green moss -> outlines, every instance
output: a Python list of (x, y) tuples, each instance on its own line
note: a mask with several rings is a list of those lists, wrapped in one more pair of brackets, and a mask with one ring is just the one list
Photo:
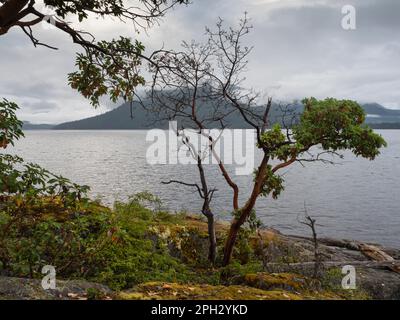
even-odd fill
[(254, 273), (263, 272), (263, 267), (261, 262), (257, 261), (242, 265), (238, 261), (234, 261), (229, 265), (220, 269), (220, 275), (222, 283), (227, 284), (232, 284), (236, 283), (241, 282), (245, 275)]
[(337, 300), (342, 298), (330, 292), (312, 292), (306, 291), (292, 292), (281, 289), (265, 290), (243, 285), (231, 285), (227, 286), (219, 285), (197, 284), (183, 284), (159, 282), (152, 282), (142, 284), (129, 291), (121, 292), (116, 299), (131, 300), (208, 300), (314, 300), (318, 299), (323, 300)]
[(283, 289), (289, 291), (303, 291), (306, 287), (306, 279), (302, 276), (294, 274), (284, 273), (278, 274), (260, 273), (255, 274), (248, 274), (244, 276), (243, 282), (248, 285), (254, 287), (266, 290), (275, 289)]
[(154, 282), (142, 284), (129, 292), (121, 292), (118, 298), (128, 300), (144, 299), (159, 300), (188, 300), (186, 299), (195, 300), (298, 300), (302, 298), (299, 294), (290, 293), (282, 290), (268, 291), (262, 290), (255, 288), (237, 285), (229, 286), (213, 286), (205, 284), (201, 285), (184, 285), (173, 283), (165, 283)]

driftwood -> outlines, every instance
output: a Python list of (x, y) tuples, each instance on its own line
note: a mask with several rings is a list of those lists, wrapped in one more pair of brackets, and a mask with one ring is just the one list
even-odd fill
[(376, 246), (364, 244), (360, 244), (359, 246), (360, 250), (364, 255), (372, 260), (380, 262), (390, 261), (394, 261), (395, 259), (386, 253)]
[(360, 244), (359, 248), (362, 253), (367, 257), (377, 262), (385, 263), (389, 263), (389, 264), (388, 268), (393, 271), (397, 273), (400, 273), (400, 263), (395, 261), (395, 259), (385, 252), (376, 246), (364, 244)]
[[(363, 267), (375, 269), (388, 270), (388, 269), (399, 273), (400, 269), (400, 260), (395, 260), (391, 261), (379, 261), (381, 262), (375, 261), (324, 261), (322, 265), (326, 268), (342, 267), (346, 265), (350, 265), (355, 267), (360, 266), (358, 267)], [(292, 263), (288, 264), (276, 263), (268, 263), (267, 265), (270, 270), (279, 270), (279, 272), (289, 272), (297, 270), (303, 270), (313, 268), (315, 263), (313, 262), (303, 262), (301, 263)]]

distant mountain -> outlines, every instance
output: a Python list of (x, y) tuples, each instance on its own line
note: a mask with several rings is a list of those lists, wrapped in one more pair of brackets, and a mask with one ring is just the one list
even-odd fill
[[(138, 103), (133, 103), (133, 113), (131, 118), (131, 108), (129, 102), (113, 110), (97, 116), (76, 121), (61, 124), (54, 127), (55, 130), (140, 130), (156, 128), (161, 129), (168, 129), (169, 124), (167, 120), (160, 120), (159, 115), (144, 110), (143, 106)], [(247, 123), (236, 113), (231, 113), (226, 119), (229, 128), (248, 129), (252, 127)], [(270, 119), (276, 119), (271, 121), (275, 122), (282, 117), (278, 107), (274, 106), (271, 110)], [(205, 110), (210, 110), (203, 104), (198, 113), (201, 118), (208, 118), (204, 115)], [(220, 128), (220, 123), (216, 121), (215, 122), (211, 122), (207, 124), (207, 128)], [(178, 126), (180, 126), (186, 121), (178, 118)], [(299, 105), (295, 107), (301, 112), (303, 107)], [(254, 111), (263, 112), (262, 108), (255, 108)]]
[(362, 106), (366, 112), (366, 113), (371, 114), (375, 114), (383, 116), (389, 116), (400, 117), (400, 110), (398, 110), (388, 109), (379, 104), (375, 103), (365, 103), (367, 104), (363, 104)]
[(135, 102), (133, 105), (133, 117), (131, 117), (131, 109), (129, 103), (124, 104), (117, 108), (103, 114), (96, 116), (76, 121), (61, 124), (54, 127), (55, 130), (124, 130), (158, 128), (168, 128), (168, 124), (164, 122), (159, 123), (155, 123), (155, 117), (145, 111), (139, 103)]
[(368, 116), (367, 118), (367, 122), (371, 124), (388, 123), (400, 123), (400, 110), (394, 110), (385, 108), (382, 106), (376, 103), (370, 103), (368, 104), (364, 104), (363, 107), (366, 112)]
[[(54, 127), (55, 130), (132, 130), (157, 128), (164, 129), (168, 129), (168, 121), (165, 120), (157, 121), (157, 114), (146, 112), (139, 103), (133, 103), (133, 118), (131, 118), (130, 104), (124, 104), (113, 110), (97, 116), (76, 121), (61, 124)], [(367, 113), (367, 123), (373, 125), (374, 128), (400, 128), (400, 110), (391, 110), (375, 103), (361, 105)], [(241, 128), (245, 129), (251, 127), (245, 123), (239, 115), (234, 113), (228, 117), (229, 128)], [(281, 122), (282, 112), (278, 106), (274, 105), (270, 114), (270, 118), (272, 122)], [(299, 103), (293, 105), (297, 113), (301, 113), (304, 107)], [(211, 128), (218, 128), (220, 123), (217, 122), (207, 125)], [(262, 112), (261, 108), (254, 110)], [(202, 108), (205, 110), (208, 108)]]
[(33, 124), (27, 121), (24, 121), (23, 124), (23, 130), (49, 130), (54, 128), (54, 125), (46, 124)]

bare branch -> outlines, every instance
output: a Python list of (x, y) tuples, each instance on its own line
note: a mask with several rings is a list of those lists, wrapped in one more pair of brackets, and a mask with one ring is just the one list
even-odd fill
[(199, 186), (198, 184), (187, 183), (180, 181), (175, 180), (171, 180), (166, 182), (161, 182), (162, 184), (167, 185), (174, 184), (178, 184), (190, 187), (192, 187), (196, 188), (200, 196), (200, 197), (204, 199), (204, 195), (202, 190)]

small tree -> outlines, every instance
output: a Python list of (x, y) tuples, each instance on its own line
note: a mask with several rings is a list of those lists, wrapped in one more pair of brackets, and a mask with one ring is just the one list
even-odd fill
[[(208, 258), (212, 265), (216, 264), (217, 252), (217, 243), (215, 225), (215, 218), (211, 206), (214, 194), (217, 190), (209, 187), (203, 163), (204, 159), (208, 154), (208, 150), (199, 150), (192, 144), (190, 140), (185, 134), (185, 130), (181, 129), (177, 134), (182, 139), (182, 143), (186, 146), (188, 151), (197, 163), (197, 166), (200, 180), (200, 184), (196, 183), (190, 183), (178, 180), (173, 180), (162, 182), (162, 183), (167, 185), (172, 184), (177, 184), (196, 189), (203, 202), (201, 212), (207, 219), (209, 243), (209, 249)], [(206, 149), (208, 149), (207, 145)]]
[[(215, 228), (215, 218), (211, 208), (211, 203), (216, 190), (209, 187), (203, 163), (204, 159), (211, 153), (208, 145), (204, 148), (194, 145), (184, 133), (187, 128), (198, 130), (199, 133), (207, 127), (209, 121), (213, 121), (213, 116), (205, 116), (202, 106), (202, 102), (215, 103), (215, 99), (210, 100), (208, 96), (210, 93), (205, 81), (208, 77), (209, 71), (209, 65), (205, 63), (211, 54), (209, 45), (201, 46), (194, 43), (190, 44), (183, 42), (183, 46), (188, 54), (185, 53), (177, 54), (173, 52), (164, 52), (160, 53), (154, 57), (155, 64), (161, 68), (154, 70), (156, 75), (153, 87), (149, 94), (153, 103), (149, 110), (159, 115), (159, 120), (169, 119), (170, 120), (177, 119), (181, 120), (181, 129), (175, 132), (192, 157), (196, 162), (198, 170), (200, 183), (190, 183), (178, 180), (172, 180), (164, 182), (164, 184), (169, 184), (173, 183), (196, 189), (203, 202), (201, 212), (207, 218), (209, 241), (209, 259), (212, 264), (215, 264), (217, 249), (217, 242)], [(211, 110), (204, 110), (208, 112)]]
[(319, 241), (317, 231), (316, 232), (317, 223), (316, 219), (309, 215), (308, 212), (307, 207), (305, 202), (304, 204), (304, 208), (305, 212), (303, 220), (299, 220), (300, 223), (310, 228), (312, 235), (312, 240), (314, 248), (314, 264), (313, 277), (314, 279), (318, 279), (322, 270), (323, 266), (322, 256), (319, 249)]
[(255, 205), (259, 197), (270, 196), (276, 200), (284, 189), (284, 178), (278, 174), (283, 169), (293, 164), (320, 161), (332, 163), (324, 155), (336, 155), (343, 150), (350, 150), (356, 155), (372, 160), (380, 154), (379, 149), (387, 145), (384, 139), (365, 125), (365, 114), (362, 108), (354, 101), (329, 98), (321, 101), (311, 98), (303, 100), (304, 111), (298, 120), (286, 107), (283, 113), (283, 125), (275, 124), (271, 127), (271, 122), (269, 118), (272, 105), (271, 98), (262, 109), (256, 104), (259, 94), (251, 90), (246, 90), (243, 85), (245, 78), (243, 74), (247, 67), (249, 54), (253, 48), (243, 45), (243, 39), (252, 29), (246, 14), (237, 28), (225, 28), (222, 19), (217, 24), (216, 32), (207, 28), (208, 39), (205, 44), (184, 44), (183, 51), (176, 53), (170, 52), (157, 56), (158, 63), (163, 63), (169, 67), (164, 68), (156, 80), (158, 90), (153, 90), (153, 99), (160, 107), (157, 112), (165, 112), (169, 119), (182, 118), (195, 128), (204, 130), (210, 122), (219, 123), (222, 129), (226, 127), (229, 117), (236, 115), (256, 131), (257, 145), (263, 156), (254, 174), (254, 181), (250, 195), (243, 205), (239, 203), (239, 188), (219, 158), (215, 156), (213, 138), (209, 136), (211, 153), (217, 158), (220, 171), (227, 184), (232, 190), (232, 210), (234, 215), (224, 248), (223, 265), (229, 264), (237, 237), (241, 227), (253, 217)]

